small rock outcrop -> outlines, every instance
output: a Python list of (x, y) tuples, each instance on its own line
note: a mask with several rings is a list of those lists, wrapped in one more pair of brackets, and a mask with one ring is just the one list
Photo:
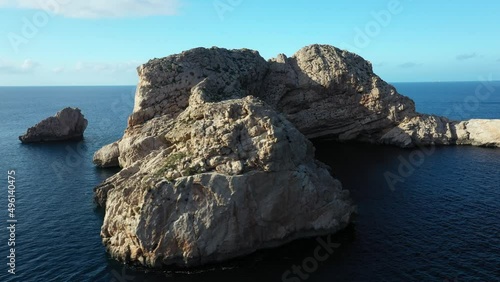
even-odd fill
[(26, 134), (19, 137), (20, 141), (24, 143), (51, 142), (60, 141), (78, 141), (83, 139), (83, 135), (88, 123), (81, 112), (79, 108), (72, 108), (68, 107), (58, 112), (55, 116), (47, 118), (34, 126), (28, 129)]
[(96, 166), (104, 168), (113, 167), (118, 167), (119, 165), (119, 160), (118, 162), (119, 154), (119, 141), (112, 143), (105, 146), (99, 150), (94, 154), (93, 161)]
[(408, 117), (395, 127), (381, 137), (380, 142), (386, 144), (396, 145), (403, 148), (410, 147), (417, 145), (469, 145), (487, 147), (500, 147), (500, 120), (488, 120), (474, 119), (466, 121), (452, 121), (444, 117), (429, 115), (419, 114), (412, 117)]

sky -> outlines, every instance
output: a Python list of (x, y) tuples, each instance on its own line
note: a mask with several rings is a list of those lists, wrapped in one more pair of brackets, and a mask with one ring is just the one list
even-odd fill
[(315, 43), (332, 45), (358, 54), (371, 62), (375, 72), (385, 80), (391, 82), (444, 81), (475, 81), (485, 77), (500, 81), (500, 1), (492, 0), (475, 1), (463, 0), (450, 1), (440, 0), (321, 0), (315, 1), (299, 0), (108, 0), (0, 0), (0, 86), (79, 85), (135, 85), (138, 79), (135, 68), (149, 59), (163, 57), (197, 47), (222, 47), (232, 49), (246, 48), (258, 50), (264, 58), (269, 59), (281, 53), (291, 56), (302, 47)]

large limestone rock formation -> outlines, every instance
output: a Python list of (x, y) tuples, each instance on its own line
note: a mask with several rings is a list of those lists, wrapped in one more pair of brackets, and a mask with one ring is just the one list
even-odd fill
[(138, 68), (140, 81), (138, 86), (134, 111), (129, 120), (129, 126), (138, 125), (156, 116), (165, 115), (174, 117), (187, 107), (190, 90), (207, 77), (221, 81), (219, 85), (214, 85), (214, 90), (227, 98), (253, 95), (263, 100), (285, 115), (308, 138), (325, 137), (342, 140), (353, 140), (376, 141), (383, 135), (384, 131), (397, 125), (406, 117), (415, 113), (414, 101), (397, 93), (396, 89), (385, 82), (373, 73), (371, 64), (355, 54), (325, 45), (313, 45), (301, 49), (291, 59), (282, 54), (267, 63), (257, 52), (248, 50), (236, 51), (216, 48), (208, 49), (198, 48), (165, 58), (153, 60)]
[(325, 165), (314, 160), (314, 147), (293, 125), (263, 102), (251, 96), (227, 100), (214, 91), (208, 78), (192, 89), (188, 107), (174, 118), (164, 115), (151, 119), (139, 128), (134, 128), (134, 137), (127, 137), (126, 145), (120, 145), (120, 161), (126, 168), (95, 189), (96, 202), (107, 208), (101, 232), (104, 244), (111, 255), (119, 260), (154, 267), (173, 265), (188, 267), (217, 262), (253, 252), (258, 249), (280, 245), (300, 237), (332, 233), (341, 229), (347, 225), (353, 212), (347, 192), (342, 190), (341, 184), (330, 175)]
[(27, 130), (27, 133), (18, 138), (24, 143), (46, 142), (57, 141), (78, 141), (83, 139), (83, 135), (88, 123), (88, 122), (81, 113), (80, 109), (76, 108), (69, 108), (69, 107), (62, 110), (55, 115), (44, 120)]
[[(483, 134), (476, 135), (477, 130), (466, 130), (464, 126), (474, 127), (474, 124), (485, 124), (474, 120), (461, 123), (436, 116), (423, 115), (416, 112), (414, 102), (409, 98), (398, 93), (396, 89), (374, 74), (370, 62), (355, 54), (326, 45), (312, 45), (303, 48), (290, 58), (282, 54), (267, 62), (255, 51), (247, 50), (229, 50), (217, 48), (206, 49), (198, 48), (164, 58), (152, 60), (138, 69), (140, 77), (133, 114), (129, 117), (129, 128), (124, 136), (134, 135), (130, 129), (145, 122), (154, 117), (164, 115), (175, 117), (187, 107), (191, 89), (206, 78), (217, 78), (221, 82), (213, 88), (225, 98), (252, 95), (261, 99), (281, 113), (309, 138), (326, 138), (342, 141), (359, 141), (408, 147), (418, 145), (449, 144), (487, 146), (498, 146), (498, 139), (490, 140), (499, 134), (500, 129), (495, 121), (488, 122), (489, 137)], [(116, 157), (112, 163), (118, 163), (116, 150), (114, 154), (103, 154)], [(96, 164), (100, 164), (100, 158), (96, 158)], [(118, 144), (129, 144), (126, 140)]]
[(198, 48), (164, 58), (152, 60), (138, 68), (139, 80), (133, 112), (124, 135), (120, 140), (101, 149), (94, 155), (94, 162), (101, 167), (120, 165), (124, 169), (95, 189), (95, 201), (107, 210), (101, 233), (105, 245), (112, 256), (121, 260), (151, 266), (171, 265), (191, 266), (228, 259), (260, 249), (285, 243), (295, 238), (337, 231), (347, 223), (353, 210), (346, 194), (323, 165), (314, 160), (314, 149), (307, 139), (319, 137), (345, 141), (359, 141), (410, 147), (421, 144), (466, 144), (499, 147), (500, 121), (491, 120), (451, 121), (446, 118), (419, 114), (415, 110), (414, 102), (373, 73), (371, 64), (355, 54), (326, 45), (312, 45), (302, 49), (288, 59), (284, 54), (267, 62), (255, 51)]

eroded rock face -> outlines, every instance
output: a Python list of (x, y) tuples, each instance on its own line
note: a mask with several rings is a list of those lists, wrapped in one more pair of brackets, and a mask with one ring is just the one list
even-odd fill
[(24, 143), (48, 142), (59, 141), (78, 141), (83, 139), (83, 135), (88, 123), (88, 122), (81, 113), (80, 109), (76, 108), (69, 108), (69, 107), (62, 110), (55, 115), (44, 120), (27, 130), (27, 133), (18, 138)]
[(255, 51), (245, 49), (234, 51), (218, 48), (207, 49), (203, 48), (196, 48), (179, 54), (160, 59), (155, 59), (139, 67), (138, 71), (140, 79), (136, 95), (134, 110), (129, 119), (129, 126), (139, 125), (154, 117), (161, 116), (175, 117), (185, 109), (188, 105), (191, 89), (206, 78), (211, 78), (215, 84), (217, 99), (222, 99), (244, 97), (248, 95), (256, 95), (260, 89), (261, 84), (268, 67), (266, 61)]
[(384, 135), (381, 139), (381, 143), (396, 145), (402, 147), (413, 147), (417, 145), (470, 145), (488, 147), (500, 147), (500, 120), (485, 120), (475, 119), (461, 122), (448, 120), (447, 118), (430, 115), (417, 115), (411, 118), (407, 118), (402, 122)]
[(407, 97), (399, 94), (394, 87), (388, 84), (373, 73), (372, 64), (357, 55), (328, 45), (311, 45), (300, 50), (289, 59), (283, 54), (269, 62), (270, 70), (264, 82), (260, 97), (284, 114), (303, 134), (310, 138), (322, 137), (345, 141), (354, 140), (372, 142), (377, 140), (387, 128), (395, 126), (407, 116), (415, 114), (415, 106), (413, 101)]
[[(414, 102), (409, 98), (398, 93), (396, 89), (374, 74), (370, 63), (357, 55), (328, 45), (312, 45), (303, 48), (289, 58), (282, 54), (267, 62), (255, 51), (247, 50), (229, 50), (217, 48), (206, 49), (198, 48), (164, 58), (152, 60), (138, 68), (140, 80), (137, 91), (134, 111), (129, 119), (129, 126), (119, 146), (123, 147), (138, 146), (139, 143), (148, 148), (154, 148), (159, 145), (154, 136), (148, 136), (148, 143), (138, 140), (138, 133), (145, 122), (155, 117), (166, 116), (173, 118), (182, 112), (189, 104), (190, 91), (207, 77), (214, 82), (211, 88), (219, 100), (242, 97), (252, 95), (261, 99), (281, 113), (309, 138), (326, 138), (342, 141), (358, 141), (409, 147), (419, 144), (427, 145), (436, 144), (467, 144), (495, 146), (498, 141), (482, 140), (485, 134), (474, 136), (476, 131), (469, 132), (471, 136), (455, 140), (455, 126), (460, 123), (436, 116), (422, 115), (416, 112)], [(500, 130), (493, 121), (488, 127), (493, 132), (489, 137), (494, 137)], [(124, 161), (128, 157), (121, 157), (120, 165), (124, 167), (129, 164)], [(98, 155), (95, 163), (100, 162)]]
[(326, 45), (311, 45), (300, 50), (291, 58), (281, 55), (267, 62), (255, 51), (247, 50), (229, 50), (217, 48), (208, 49), (198, 48), (164, 58), (152, 60), (138, 68), (140, 79), (137, 91), (134, 112), (129, 119), (129, 127), (137, 126), (154, 117), (164, 115), (175, 117), (187, 107), (191, 89), (207, 77), (218, 83), (213, 85), (213, 91), (219, 93), (220, 98), (242, 97), (252, 95), (261, 99), (283, 114), (308, 138), (325, 137), (344, 141), (357, 140), (372, 142), (381, 137), (385, 131), (397, 125), (406, 117), (415, 114), (414, 102), (409, 98), (399, 94), (394, 87), (388, 84), (373, 73), (371, 64), (358, 55)]
[[(289, 122), (270, 107), (252, 96), (215, 102), (219, 94), (210, 92), (210, 79), (206, 79), (192, 90), (188, 107), (176, 117), (163, 116), (151, 119), (141, 127), (141, 138), (132, 141), (133, 145), (120, 147), (120, 161), (127, 167), (95, 189), (96, 202), (106, 207), (106, 214), (101, 232), (104, 244), (111, 255), (120, 260), (155, 267), (170, 265), (188, 267), (221, 261), (250, 253), (258, 249), (281, 245), (299, 237), (333, 233), (345, 227), (349, 222), (354, 209), (350, 202), (347, 191), (343, 191), (339, 182), (333, 179), (324, 165), (314, 160), (314, 149), (310, 141)], [(156, 136), (155, 141), (150, 141), (146, 136)], [(148, 144), (141, 147), (141, 141)]]
[(473, 119), (458, 123), (456, 127), (457, 129), (457, 135), (460, 136), (458, 144), (479, 146), (490, 147), (500, 147), (500, 120), (490, 120)]

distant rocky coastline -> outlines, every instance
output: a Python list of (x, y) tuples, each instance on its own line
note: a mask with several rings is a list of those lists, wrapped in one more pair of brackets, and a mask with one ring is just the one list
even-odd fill
[(311, 138), (326, 138), (345, 142), (356, 141), (410, 147), (418, 145), (455, 145), (500, 146), (500, 120), (451, 121), (443, 117), (416, 113), (414, 102), (373, 73), (371, 64), (358, 55), (326, 45), (312, 45), (303, 48), (290, 58), (285, 55), (266, 61), (255, 51), (246, 49), (198, 48), (164, 58), (152, 60), (138, 68), (139, 80), (134, 109), (123, 137), (94, 154), (94, 164), (103, 167), (121, 166), (122, 170), (95, 188), (95, 201), (106, 210), (101, 236), (108, 252), (117, 260), (152, 267), (168, 266), (191, 267), (230, 259), (261, 249), (280, 245), (297, 238), (333, 233), (342, 229), (350, 222), (355, 209), (342, 185), (330, 175), (326, 166), (315, 159)]
[(80, 109), (68, 107), (60, 111), (54, 116), (45, 119), (34, 126), (28, 129), (24, 135), (19, 136), (19, 140), (23, 143), (57, 142), (58, 141), (78, 141), (83, 139), (84, 132), (89, 122), (84, 117)]

